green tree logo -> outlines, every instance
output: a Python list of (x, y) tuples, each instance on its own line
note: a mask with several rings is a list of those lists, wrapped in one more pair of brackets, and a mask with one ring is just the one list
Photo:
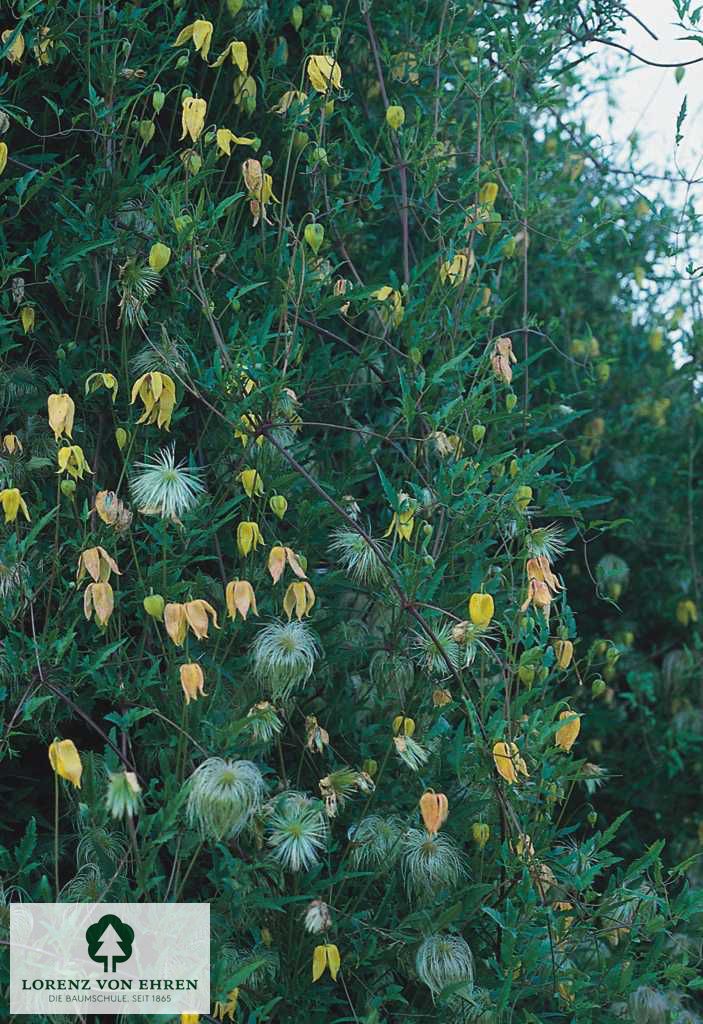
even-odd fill
[(102, 963), (104, 972), (115, 972), (117, 964), (127, 961), (132, 953), (132, 946), (134, 939), (134, 930), (126, 923), (116, 916), (111, 914), (106, 914), (86, 930), (86, 939), (90, 958), (97, 963)]

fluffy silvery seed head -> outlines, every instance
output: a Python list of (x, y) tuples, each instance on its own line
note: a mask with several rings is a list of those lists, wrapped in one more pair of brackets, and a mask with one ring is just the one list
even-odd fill
[[(377, 553), (366, 541), (363, 537), (353, 530), (339, 528), (332, 533), (333, 540), (329, 549), (338, 562), (343, 571), (361, 585), (375, 584), (383, 580), (386, 575), (386, 571)], [(376, 547), (387, 553), (387, 545), (375, 541)]]
[(557, 560), (567, 549), (566, 545), (563, 540), (563, 530), (556, 524), (552, 524), (534, 529), (527, 534), (527, 544), (528, 556), (532, 558), (546, 557), (551, 563)]
[(283, 728), (283, 724), (274, 706), (269, 701), (261, 701), (254, 705), (247, 714), (247, 728), (253, 740), (263, 745), (268, 745)]
[(262, 802), (265, 790), (264, 781), (259, 769), (250, 760), (232, 761), (215, 757), (205, 760), (192, 774), (188, 782), (187, 816), (190, 824), (199, 829), (203, 836), (219, 840), (234, 837), (240, 834)]
[(324, 901), (316, 899), (310, 902), (305, 912), (304, 921), (304, 925), (307, 932), (313, 934), (319, 934), (328, 930), (331, 926), (332, 922), (332, 918), (330, 910), (328, 906)]
[(402, 829), (401, 823), (396, 819), (391, 817), (385, 818), (378, 815), (371, 815), (364, 818), (357, 824), (350, 827), (347, 836), (352, 844), (350, 855), (353, 865), (362, 868), (371, 867), (390, 866), (397, 858), (400, 852)]
[(419, 895), (427, 895), (445, 888), (454, 887), (466, 873), (464, 862), (461, 852), (450, 837), (442, 833), (432, 836), (422, 829), (409, 829), (403, 838), (401, 869), (406, 887), (409, 892)]
[(76, 875), (61, 889), (61, 901), (77, 903), (88, 902), (100, 902), (101, 896), (105, 892), (106, 883), (98, 867), (93, 864), (88, 864), (81, 867)]
[(416, 956), (416, 968), (419, 978), (432, 992), (433, 997), (440, 993), (448, 986), (465, 985), (469, 991), (473, 989), (474, 977), (474, 962), (470, 947), (461, 936), (450, 934), (433, 934), (422, 941)]
[(450, 674), (448, 663), (457, 671), (462, 665), (462, 654), (460, 646), (454, 638), (452, 624), (446, 623), (437, 629), (433, 630), (434, 639), (422, 633), (414, 633), (412, 641), (412, 652), (416, 661), (424, 671), (431, 675), (446, 676)]
[(285, 869), (295, 872), (308, 869), (318, 862), (320, 854), (326, 844), (328, 832), (327, 822), (322, 803), (296, 791), (283, 794), (272, 803), (266, 825), (267, 841), (274, 857)]
[(176, 521), (196, 506), (205, 490), (201, 480), (201, 470), (188, 467), (184, 459), (176, 464), (174, 445), (160, 450), (145, 462), (136, 463), (135, 472), (130, 481), (131, 493), (141, 512), (156, 515)]
[(287, 697), (293, 691), (304, 684), (312, 673), (319, 650), (316, 640), (310, 629), (303, 623), (294, 620), (288, 623), (275, 622), (259, 630), (251, 646), (251, 653), (255, 675), (258, 681), (276, 697)]
[(629, 1011), (634, 1024), (665, 1024), (669, 1019), (670, 1006), (667, 997), (662, 991), (645, 986), (640, 986), (629, 996)]
[(429, 752), (410, 736), (404, 735), (400, 735), (393, 738), (395, 748), (398, 755), (405, 764), (413, 771), (419, 771), (422, 766), (426, 763), (429, 757)]
[(139, 810), (141, 802), (141, 788), (134, 773), (121, 771), (109, 775), (106, 797), (106, 808), (113, 818), (120, 819), (126, 816), (133, 817)]
[(109, 831), (104, 827), (88, 823), (84, 824), (79, 822), (80, 838), (76, 850), (76, 860), (79, 865), (89, 865), (96, 862), (101, 863), (105, 860), (111, 864), (116, 864), (126, 855), (126, 844), (123, 837), (117, 833)]
[(371, 660), (369, 670), (372, 683), (377, 687), (386, 687), (396, 693), (401, 692), (412, 685), (414, 677), (414, 666), (410, 659), (401, 654), (385, 650), (375, 652)]

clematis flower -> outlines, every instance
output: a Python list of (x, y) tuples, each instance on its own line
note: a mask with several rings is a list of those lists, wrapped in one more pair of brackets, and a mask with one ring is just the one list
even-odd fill
[(317, 981), (323, 974), (327, 968), (332, 978), (335, 982), (341, 964), (341, 960), (338, 948), (335, 944), (321, 944), (316, 947), (313, 953), (312, 970), (312, 976), (313, 982)]
[(383, 286), (371, 293), (371, 297), (379, 301), (381, 304), (380, 316), (384, 324), (397, 327), (402, 321), (404, 316), (404, 309), (402, 303), (402, 297), (399, 291), (389, 286)]
[(203, 19), (199, 19), (182, 29), (173, 45), (174, 47), (180, 46), (189, 41), (192, 40), (194, 48), (201, 56), (203, 60), (207, 61), (213, 33), (213, 26), (211, 22)]
[(233, 84), (233, 98), (235, 105), (249, 114), (253, 113), (256, 107), (257, 89), (257, 84), (255, 79), (251, 76), (244, 74), (238, 75)]
[(448, 817), (448, 801), (446, 795), (429, 790), (424, 793), (419, 802), (420, 809), (425, 827), (430, 836), (436, 835)]
[(308, 58), (307, 67), (307, 76), (314, 89), (320, 93), (327, 93), (330, 88), (340, 89), (342, 84), (341, 79), (341, 67), (335, 59), (327, 55), (312, 55)]
[(78, 559), (77, 581), (79, 585), (87, 573), (94, 582), (108, 582), (111, 572), (122, 575), (116, 562), (103, 547), (97, 546), (83, 550)]
[(11, 455), (15, 454), (16, 452), (21, 453), (23, 450), (23, 446), (18, 437), (14, 434), (8, 434), (3, 436), (2, 441), (2, 450)]
[(65, 435), (71, 439), (75, 412), (75, 405), (69, 394), (52, 394), (48, 396), (47, 405), (49, 424), (54, 433), (56, 441)]
[(512, 348), (512, 340), (508, 337), (501, 337), (496, 340), (493, 351), (491, 355), (491, 366), (496, 376), (503, 380), (506, 384), (510, 384), (512, 380), (513, 372), (511, 364), (515, 364), (517, 360)]
[(213, 1011), (213, 1016), (223, 1023), (226, 1020), (234, 1022), (239, 996), (239, 987), (235, 987), (228, 993), (226, 1001), (216, 1001)]
[(97, 391), (99, 387), (104, 387), (110, 392), (113, 404), (116, 398), (118, 390), (118, 382), (116, 377), (110, 372), (95, 372), (90, 374), (86, 380), (85, 387), (85, 395)]
[(480, 822), (474, 822), (472, 825), (472, 838), (481, 851), (487, 844), (490, 837), (490, 827), (488, 824)]
[(288, 507), (288, 501), (283, 495), (273, 495), (269, 500), (269, 505), (271, 509), (280, 521), (284, 517)]
[(273, 583), (276, 584), (282, 575), (287, 563), (297, 577), (302, 580), (307, 579), (306, 574), (298, 559), (298, 557), (290, 547), (276, 546), (271, 548), (268, 560), (268, 569), (272, 577)]
[(219, 628), (216, 611), (206, 600), (198, 599), (183, 603), (168, 603), (164, 609), (164, 621), (167, 633), (176, 646), (182, 646), (189, 627), (198, 639), (208, 639), (209, 617), (211, 615), (215, 628)]
[(6, 142), (0, 142), (0, 175), (2, 175), (6, 169), (8, 158), (8, 148)]
[(228, 613), (231, 619), (235, 619), (238, 612), (245, 621), (250, 610), (258, 616), (255, 594), (252, 585), (246, 580), (235, 579), (227, 584), (225, 594)]
[(58, 473), (66, 472), (74, 479), (80, 478), (83, 479), (85, 472), (92, 473), (81, 447), (77, 445), (72, 445), (60, 448), (57, 454)]
[(234, 435), (241, 443), (244, 448), (254, 439), (254, 443), (261, 447), (265, 440), (264, 434), (257, 434), (261, 420), (253, 413), (244, 413), (240, 418), (240, 427), (235, 428)]
[(289, 585), (284, 598), (283, 608), (290, 620), (294, 610), (299, 622), (304, 616), (309, 616), (311, 610), (315, 602), (315, 594), (309, 582), (305, 580), (298, 582), (294, 582)]
[(132, 388), (130, 404), (134, 404), (138, 396), (144, 405), (144, 411), (137, 422), (141, 423), (154, 424), (168, 431), (176, 400), (175, 383), (167, 374), (157, 371), (151, 371), (144, 374), (136, 380)]
[(204, 128), (207, 109), (207, 103), (203, 98), (190, 97), (185, 97), (182, 101), (182, 131), (181, 140), (186, 138), (188, 134), (193, 142), (197, 142)]
[(12, 64), (20, 64), (25, 50), (25, 43), (23, 34), (15, 29), (5, 29), (0, 36), (3, 47), (14, 36), (14, 38), (5, 56)]
[(558, 667), (562, 670), (566, 670), (571, 663), (573, 656), (574, 649), (572, 641), (560, 639), (554, 641), (553, 646)]
[(20, 318), (25, 335), (30, 333), (33, 330), (35, 322), (35, 311), (33, 307), (25, 305), (20, 309)]
[(278, 203), (279, 201), (274, 195), (271, 175), (264, 173), (261, 163), (253, 157), (242, 163), (242, 173), (250, 200), (250, 207), (256, 224), (261, 216), (265, 218), (266, 204), (271, 201)]
[(184, 693), (186, 704), (189, 704), (191, 700), (197, 700), (198, 696), (208, 696), (204, 691), (204, 675), (200, 665), (196, 663), (188, 663), (180, 666), (179, 670), (180, 674), (181, 685)]
[(287, 90), (282, 96), (275, 106), (271, 108), (271, 112), (275, 112), (281, 114), (286, 114), (290, 108), (294, 103), (300, 105), (301, 109), (301, 114), (307, 114), (307, 108), (308, 98), (306, 93), (298, 90)]
[(532, 604), (535, 608), (540, 608), (548, 619), (553, 598), (563, 587), (552, 571), (548, 558), (544, 555), (527, 560), (526, 569), (528, 577), (528, 590), (526, 599), (520, 609), (524, 611)]
[(448, 283), (452, 286), (456, 286), (462, 283), (466, 279), (473, 269), (475, 262), (475, 256), (472, 250), (467, 252), (458, 252), (451, 260), (447, 260), (443, 262), (440, 268), (440, 280), (442, 284)]
[(156, 242), (151, 246), (148, 258), (148, 262), (151, 269), (159, 273), (163, 271), (170, 261), (171, 255), (171, 251), (170, 247), (160, 242)]
[(84, 613), (86, 620), (90, 621), (94, 612), (97, 623), (102, 627), (106, 627), (114, 609), (114, 595), (111, 585), (107, 582), (91, 582), (86, 588), (84, 595)]
[(495, 765), (499, 774), (511, 785), (518, 781), (518, 773), (530, 777), (524, 760), (520, 754), (517, 745), (513, 742), (507, 742), (499, 741), (494, 744), (492, 752)]
[(10, 523), (16, 521), (18, 513), (20, 510), (28, 522), (31, 518), (28, 509), (19, 489), (14, 488), (0, 490), (0, 501), (5, 517), (5, 522)]
[(698, 612), (697, 607), (694, 601), (690, 599), (682, 599), (677, 603), (676, 610), (676, 618), (679, 623), (686, 627), (698, 621)]
[(55, 739), (48, 748), (48, 756), (52, 768), (57, 775), (71, 782), (77, 789), (81, 789), (81, 777), (83, 769), (79, 753), (73, 741), (69, 739), (65, 740), (59, 740)]
[(482, 627), (488, 626), (494, 614), (494, 602), (491, 594), (475, 593), (471, 595), (469, 602), (469, 613), (471, 621), (475, 626)]
[(413, 533), (415, 521), (416, 502), (410, 496), (401, 491), (399, 495), (399, 500), (401, 507), (401, 511), (393, 513), (390, 524), (384, 535), (385, 539), (394, 533), (396, 537), (403, 541), (409, 542)]
[(263, 495), (264, 487), (262, 478), (256, 469), (246, 468), (239, 473), (237, 478), (241, 484), (248, 497)]
[(253, 521), (243, 521), (238, 524), (237, 531), (237, 544), (240, 555), (244, 557), (249, 554), (252, 549), (256, 550), (257, 545), (264, 543), (262, 534), (257, 523)]
[(559, 715), (559, 720), (565, 723), (557, 731), (555, 737), (556, 745), (566, 752), (570, 751), (576, 740), (580, 732), (581, 723), (579, 715), (570, 710), (564, 710)]
[(235, 145), (256, 147), (259, 140), (256, 138), (250, 138), (236, 135), (228, 129), (222, 128), (217, 130), (216, 135), (216, 142), (220, 156), (221, 155), (231, 156), (231, 145)]
[(130, 525), (133, 517), (132, 513), (117, 496), (114, 491), (103, 490), (97, 493), (95, 499), (95, 510), (102, 521), (108, 525), (113, 526), (117, 532), (124, 532)]
[(245, 42), (239, 41), (231, 41), (211, 66), (213, 68), (221, 67), (229, 56), (233, 65), (239, 68), (240, 72), (245, 75), (248, 73), (249, 63), (247, 46)]

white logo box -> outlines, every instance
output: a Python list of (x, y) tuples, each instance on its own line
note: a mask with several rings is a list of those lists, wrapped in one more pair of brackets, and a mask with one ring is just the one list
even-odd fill
[(210, 1013), (210, 904), (176, 903), (115, 903), (49, 904), (15, 903), (10, 906), (10, 1013), (15, 1014), (41, 1014), (52, 1013), (112, 1015)]

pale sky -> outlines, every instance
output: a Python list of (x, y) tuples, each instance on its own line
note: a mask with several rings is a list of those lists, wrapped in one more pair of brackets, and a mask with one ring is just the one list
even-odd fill
[[(589, 125), (612, 147), (611, 156), (619, 154), (625, 163), (629, 162), (629, 136), (636, 130), (640, 141), (640, 154), (636, 164), (656, 173), (676, 173), (677, 166), (689, 177), (703, 177), (703, 164), (698, 163), (703, 155), (703, 63), (686, 68), (682, 82), (676, 83), (675, 70), (650, 67), (631, 59), (631, 69), (623, 73), (611, 91), (617, 100), (618, 110), (609, 112), (605, 93), (599, 92), (588, 100), (585, 111)], [(683, 61), (703, 56), (703, 45), (682, 40), (683, 30), (675, 26), (676, 14), (671, 0), (629, 0), (628, 9), (642, 20), (659, 38), (655, 40), (632, 18), (626, 19), (626, 32), (615, 39), (649, 60), (660, 62)], [(684, 138), (677, 149), (675, 145), (676, 119), (685, 95), (687, 99), (688, 113), (682, 128)], [(608, 47), (594, 46), (593, 50), (601, 52), (599, 58), (611, 64), (627, 57), (619, 51)], [(638, 183), (646, 194), (651, 189)], [(697, 195), (703, 186), (696, 186)]]

